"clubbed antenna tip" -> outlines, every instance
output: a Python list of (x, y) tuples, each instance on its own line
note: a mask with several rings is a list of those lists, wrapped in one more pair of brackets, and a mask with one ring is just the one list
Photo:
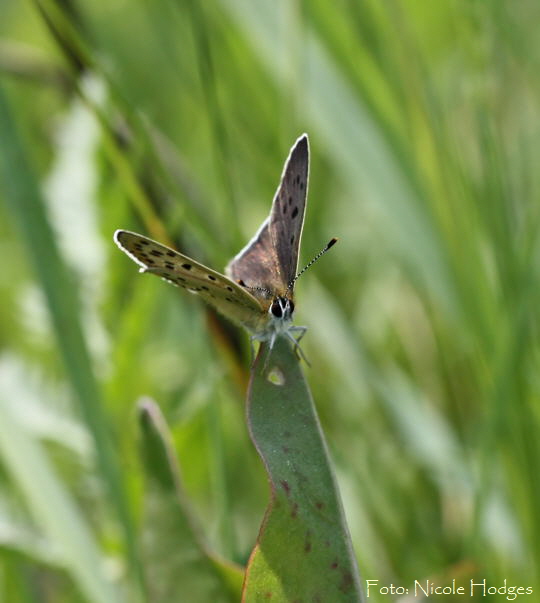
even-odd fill
[(338, 240), (337, 238), (332, 238), (328, 243), (324, 251), (326, 251), (332, 247)]
[(302, 269), (294, 278), (289, 284), (287, 290), (291, 290), (295, 283), (298, 278), (309, 268), (339, 240), (336, 238), (332, 238), (322, 250)]

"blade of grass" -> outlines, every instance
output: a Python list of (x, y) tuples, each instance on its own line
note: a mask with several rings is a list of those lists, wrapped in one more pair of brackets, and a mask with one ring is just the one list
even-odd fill
[(106, 420), (102, 409), (101, 394), (92, 369), (90, 358), (79, 320), (76, 290), (58, 250), (54, 235), (48, 222), (38, 184), (26, 156), (12, 117), (6, 97), (0, 87), (0, 138), (3, 142), (0, 158), (0, 183), (3, 187), (8, 209), (18, 227), (37, 279), (43, 290), (57, 339), (60, 353), (66, 369), (66, 375), (77, 398), (83, 415), (94, 439), (99, 469), (108, 489), (123, 529), (128, 555), (132, 566), (139, 574), (132, 526), (119, 468), (112, 448)]
[(188, 600), (192, 603), (204, 603), (211, 601), (216, 603), (238, 601), (242, 577), (240, 568), (219, 558), (210, 552), (203, 542), (201, 533), (181, 484), (179, 467), (176, 462), (167, 426), (158, 406), (151, 400), (145, 399), (139, 406), (142, 437), (141, 453), (143, 458), (146, 476), (144, 528), (142, 542), (145, 568), (151, 591), (151, 600), (155, 603), (174, 603)]
[(7, 403), (0, 398), (0, 451), (4, 465), (10, 473), (24, 496), (29, 508), (50, 541), (55, 544), (56, 561), (60, 561), (70, 574), (80, 590), (94, 603), (112, 603), (120, 601), (112, 585), (104, 575), (104, 564), (98, 547), (87, 524), (56, 473), (41, 445), (29, 436), (12, 414)]

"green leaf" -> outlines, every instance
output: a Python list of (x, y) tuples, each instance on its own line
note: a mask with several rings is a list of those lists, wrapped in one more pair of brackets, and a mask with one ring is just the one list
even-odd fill
[(248, 394), (247, 418), (252, 438), (268, 472), (272, 495), (260, 532), (257, 544), (250, 558), (244, 588), (244, 600), (250, 602), (270, 599), (274, 602), (295, 600), (344, 602), (362, 601), (359, 575), (335, 479), (333, 475), (327, 450), (311, 395), (290, 345), (280, 337), (269, 358), (265, 349), (258, 357), (253, 371)]
[(180, 472), (174, 454), (165, 420), (156, 404), (148, 399), (140, 404), (140, 415), (142, 434), (142, 452), (146, 475), (145, 506), (142, 542), (144, 565), (150, 592), (150, 600), (155, 603), (165, 602), (170, 603), (187, 601), (191, 603), (224, 602), (238, 601), (241, 589), (242, 573), (240, 568), (219, 558), (209, 550), (203, 539), (200, 529), (181, 485)]

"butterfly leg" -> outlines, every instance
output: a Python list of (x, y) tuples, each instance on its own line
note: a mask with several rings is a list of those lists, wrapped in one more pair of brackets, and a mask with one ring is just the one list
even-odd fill
[[(311, 365), (298, 343), (307, 330), (307, 327), (294, 327), (284, 332), (287, 337), (293, 344), (297, 357), (301, 358), (307, 365), (307, 366), (311, 367)], [(291, 334), (290, 330), (298, 331), (302, 330), (299, 338), (297, 339)]]
[(306, 326), (291, 326), (288, 331), (294, 333), (299, 333), (299, 336), (295, 340), (294, 346), (297, 357), (301, 358), (305, 361), (308, 366), (311, 366), (305, 355), (302, 351), (299, 345), (300, 340), (303, 338), (308, 329)]
[(301, 334), (296, 338), (296, 343), (298, 344), (305, 334), (307, 332), (308, 328), (305, 326), (293, 326), (288, 329), (291, 332), (296, 332)]
[(271, 336), (270, 341), (268, 347), (268, 351), (265, 360), (263, 368), (263, 371), (265, 371), (267, 367), (270, 356), (276, 339), (277, 335), (274, 331)]

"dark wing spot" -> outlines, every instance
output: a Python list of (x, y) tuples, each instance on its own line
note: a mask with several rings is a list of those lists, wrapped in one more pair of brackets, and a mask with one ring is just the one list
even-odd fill
[(186, 282), (186, 279), (182, 278), (184, 277), (177, 276), (176, 279), (177, 277), (177, 281)]
[(298, 208), (296, 205), (293, 210), (291, 215), (293, 219), (294, 218), (298, 215)]
[(302, 182), (300, 182), (300, 189), (303, 190), (304, 188), (304, 183)]
[(245, 282), (241, 279), (237, 280), (238, 284), (242, 286), (242, 287), (246, 287), (246, 286)]
[(140, 239), (142, 240), (139, 241), (141, 245), (149, 245), (149, 242), (145, 240)]
[(301, 176), (297, 175), (295, 181), (296, 184), (298, 185), (300, 181), (300, 177)]
[(169, 257), (175, 257), (175, 255), (176, 255), (174, 251), (170, 250), (166, 252)]
[(161, 251), (154, 249), (150, 252), (153, 256), (159, 257), (163, 256), (163, 253)]
[(186, 269), (187, 270), (191, 270), (192, 267), (191, 264), (185, 263), (183, 265), (182, 263), (182, 268)]
[(224, 298), (227, 300), (225, 301), (232, 302), (234, 301), (230, 298), (228, 297)]
[(288, 199), (288, 201), (289, 207), (292, 203), (292, 196), (289, 196)]
[(138, 243), (135, 243), (134, 245), (135, 249), (140, 250), (138, 251), (142, 251), (142, 245)]
[(212, 275), (209, 274), (207, 275), (209, 280), (216, 281), (216, 278)]
[(209, 291), (209, 288), (206, 286), (202, 286), (201, 288), (202, 290)]
[(146, 258), (146, 262), (149, 264), (153, 264), (151, 265), (155, 264), (154, 260), (150, 258)]
[(166, 261), (165, 264), (166, 268), (170, 270), (174, 270), (174, 264), (173, 264), (170, 262)]
[(286, 214), (287, 210), (287, 205), (284, 203), (283, 202), (282, 209), (282, 213), (285, 214)]
[(294, 242), (294, 235), (292, 235), (290, 239), (290, 244), (292, 245)]
[(232, 287), (228, 285), (227, 287), (227, 291), (228, 290), (231, 292), (233, 292), (233, 288)]

